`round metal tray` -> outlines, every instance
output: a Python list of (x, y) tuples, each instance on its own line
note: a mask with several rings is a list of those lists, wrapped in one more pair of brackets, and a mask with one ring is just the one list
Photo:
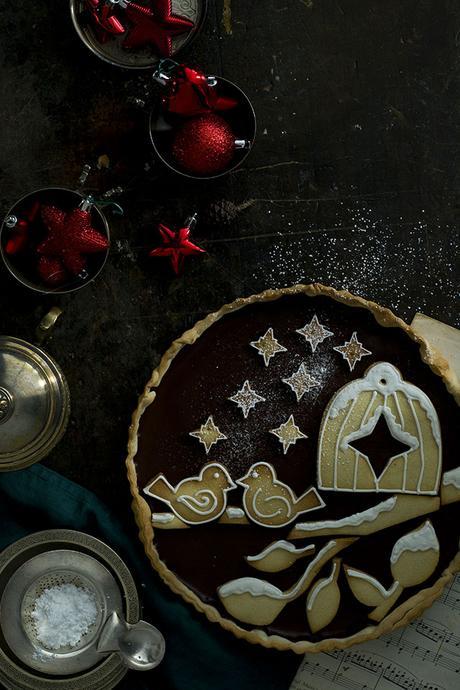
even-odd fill
[[(81, 18), (85, 8), (84, 0), (70, 0), (70, 8), (73, 24), (80, 38), (89, 50), (101, 59), (113, 65), (127, 69), (152, 69), (158, 62), (160, 58), (149, 47), (133, 50), (125, 50), (122, 46), (124, 36), (113, 37), (105, 43), (99, 42), (91, 25)], [(172, 57), (185, 48), (195, 39), (202, 27), (206, 16), (207, 6), (207, 0), (172, 0), (172, 9), (177, 15), (193, 21), (195, 26), (190, 32), (182, 34), (173, 38), (173, 52)]]
[[(101, 541), (87, 534), (70, 530), (48, 530), (25, 537), (6, 548), (0, 555), (0, 598), (7, 585), (23, 565), (32, 558), (41, 554), (62, 549), (75, 551), (91, 556), (98, 561), (112, 574), (120, 589), (124, 606), (124, 614), (128, 623), (136, 623), (139, 619), (139, 602), (135, 583), (127, 567), (115, 552)], [(12, 651), (5, 639), (4, 635), (0, 631), (0, 681), (7, 690), (106, 690), (110, 690), (116, 686), (127, 672), (117, 655), (111, 654), (104, 658), (91, 669), (71, 676), (49, 676), (43, 671), (35, 671), (22, 662)]]

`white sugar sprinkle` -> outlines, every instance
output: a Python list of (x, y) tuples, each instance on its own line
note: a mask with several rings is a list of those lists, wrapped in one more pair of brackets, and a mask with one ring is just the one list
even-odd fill
[(47, 649), (58, 649), (65, 646), (75, 647), (83, 636), (96, 621), (98, 611), (95, 597), (93, 593), (87, 589), (81, 588), (73, 584), (63, 584), (46, 589), (36, 600), (31, 615), (35, 624), (37, 638)]

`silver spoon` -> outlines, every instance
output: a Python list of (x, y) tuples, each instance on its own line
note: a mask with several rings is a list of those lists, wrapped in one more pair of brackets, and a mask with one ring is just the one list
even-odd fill
[(97, 651), (101, 653), (114, 652), (118, 654), (124, 665), (133, 670), (142, 671), (153, 669), (162, 661), (165, 651), (165, 640), (159, 630), (152, 625), (144, 621), (131, 625), (121, 618), (117, 612), (113, 612), (106, 621), (102, 630), (97, 646)]

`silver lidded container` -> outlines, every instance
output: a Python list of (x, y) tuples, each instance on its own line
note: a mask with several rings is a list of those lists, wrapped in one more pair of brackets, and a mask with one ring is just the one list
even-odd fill
[(16, 337), (0, 336), (0, 471), (10, 471), (24, 468), (38, 461), (47, 455), (62, 437), (66, 429), (70, 412), (70, 399), (68, 387), (62, 371), (55, 361), (42, 349)]

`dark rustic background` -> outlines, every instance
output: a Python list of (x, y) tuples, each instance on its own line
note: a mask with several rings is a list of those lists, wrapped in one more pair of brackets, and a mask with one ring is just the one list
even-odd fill
[[(80, 42), (72, 26), (67, 0), (3, 0), (0, 7), (1, 67), (0, 199), (4, 212), (22, 194), (45, 185), (75, 186), (83, 164), (105, 154), (110, 160), (110, 169), (92, 176), (87, 184), (101, 190), (120, 183), (129, 189), (122, 200), (126, 217), (111, 221), (113, 244), (108, 263), (99, 280), (74, 295), (45, 298), (20, 288), (2, 269), (0, 275), (1, 330), (6, 334), (32, 339), (35, 327), (48, 308), (57, 303), (65, 312), (47, 348), (64, 369), (72, 394), (72, 416), (67, 436), (44, 463), (87, 487), (131, 522), (124, 460), (129, 418), (149, 373), (170, 341), (204, 314), (241, 295), (296, 282), (321, 281), (379, 301), (409, 321), (418, 310), (460, 327), (458, 251), (460, 8), (454, 0), (211, 0), (206, 27), (183, 59), (237, 82), (250, 96), (258, 117), (258, 140), (244, 167), (217, 181), (200, 184), (178, 178), (152, 160), (147, 133), (148, 104), (153, 92), (149, 73), (124, 71), (99, 61)], [(179, 224), (194, 209), (201, 215), (194, 238), (209, 254), (188, 260), (183, 276), (175, 278), (166, 261), (147, 258), (147, 249), (156, 245), (158, 220)], [(132, 103), (137, 97), (147, 101), (146, 111), (139, 111)]]

